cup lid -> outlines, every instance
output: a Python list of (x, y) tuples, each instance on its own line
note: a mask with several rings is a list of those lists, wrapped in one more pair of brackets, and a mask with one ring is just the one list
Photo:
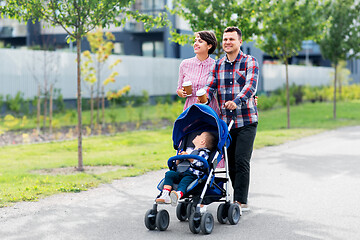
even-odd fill
[(191, 86), (192, 85), (191, 81), (187, 81), (183, 82), (182, 86)]
[(206, 90), (204, 89), (200, 89), (196, 92), (196, 96), (202, 96), (202, 95), (206, 94)]

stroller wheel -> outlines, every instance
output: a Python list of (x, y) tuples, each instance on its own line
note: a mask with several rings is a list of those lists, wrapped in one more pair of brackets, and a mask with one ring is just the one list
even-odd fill
[(212, 214), (208, 212), (201, 217), (201, 222), (200, 226), (201, 230), (204, 234), (210, 234), (212, 231), (214, 227), (214, 219)]
[(187, 206), (186, 210), (187, 216), (187, 218), (191, 218), (190, 217), (193, 212), (195, 212), (196, 204), (194, 203), (188, 203)]
[(188, 217), (187, 212), (187, 205), (190, 205), (183, 202), (181, 202), (177, 205), (176, 210), (176, 214), (177, 218), (181, 221), (185, 221)]
[(224, 224), (227, 222), (228, 218), (228, 208), (229, 210), (228, 204), (222, 203), (218, 206), (217, 213), (217, 219), (219, 223)]
[(156, 216), (156, 221), (155, 219), (156, 226), (160, 231), (164, 231), (168, 228), (170, 220), (169, 214), (166, 209), (161, 209)]
[(145, 226), (150, 230), (154, 230), (156, 227), (155, 218), (156, 220), (156, 212), (152, 209), (150, 209), (146, 212), (144, 220), (145, 222)]
[(189, 222), (189, 227), (192, 233), (197, 234), (200, 232), (201, 218), (201, 214), (198, 212), (194, 212), (190, 215)]
[(228, 218), (231, 225), (235, 225), (239, 222), (241, 214), (240, 213), (240, 209), (238, 205), (239, 204), (231, 204), (228, 211)]

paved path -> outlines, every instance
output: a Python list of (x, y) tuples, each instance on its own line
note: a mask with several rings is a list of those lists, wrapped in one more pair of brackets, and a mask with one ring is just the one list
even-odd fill
[[(0, 240), (24, 239), (29, 240), (47, 239), (51, 240), (64, 239), (203, 239), (324, 239), (360, 239), (360, 126), (337, 129), (281, 145), (255, 150), (252, 162), (252, 172), (249, 201), (252, 208), (250, 212), (244, 213), (238, 225), (221, 225), (215, 219), (215, 226), (212, 235), (195, 235), (190, 232), (187, 222), (179, 222), (175, 215), (175, 208), (166, 206), (169, 211), (171, 220), (168, 230), (164, 232), (148, 231), (143, 224), (145, 211), (150, 208), (157, 191), (156, 186), (166, 170), (152, 172), (142, 176), (120, 180), (89, 191), (79, 193), (61, 194), (44, 199), (38, 202), (19, 203), (12, 207), (0, 209)], [(217, 202), (208, 208), (216, 218)]]

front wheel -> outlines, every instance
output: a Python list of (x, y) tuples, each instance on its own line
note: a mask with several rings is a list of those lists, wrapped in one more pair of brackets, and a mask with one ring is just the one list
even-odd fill
[(191, 213), (191, 214), (189, 218), (189, 227), (192, 233), (197, 234), (200, 232), (201, 218), (201, 214), (198, 212), (195, 212)]
[(181, 221), (186, 221), (187, 217), (188, 219), (187, 210), (187, 205), (189, 205), (183, 202), (181, 202), (177, 205), (176, 210), (176, 214), (177, 218)]
[(157, 213), (155, 223), (156, 221), (156, 226), (160, 231), (164, 231), (168, 228), (170, 220), (169, 214), (164, 208)]
[(204, 234), (210, 234), (212, 231), (214, 227), (214, 219), (212, 214), (207, 212), (201, 218), (201, 222), (200, 226), (201, 230)]
[(150, 230), (154, 230), (156, 227), (156, 223), (155, 218), (156, 220), (156, 215), (157, 215), (155, 210), (151, 209), (150, 209), (146, 212), (144, 220), (145, 224), (146, 227)]

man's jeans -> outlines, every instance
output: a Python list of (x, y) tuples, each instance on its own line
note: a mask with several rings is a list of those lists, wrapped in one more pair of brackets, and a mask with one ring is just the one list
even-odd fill
[(248, 203), (247, 202), (250, 179), (250, 161), (253, 149), (253, 145), (256, 134), (257, 128), (257, 122), (239, 128), (231, 129), (230, 134), (232, 138), (232, 142), (228, 149), (229, 174), (231, 179), (234, 190), (234, 200), (244, 204)]

